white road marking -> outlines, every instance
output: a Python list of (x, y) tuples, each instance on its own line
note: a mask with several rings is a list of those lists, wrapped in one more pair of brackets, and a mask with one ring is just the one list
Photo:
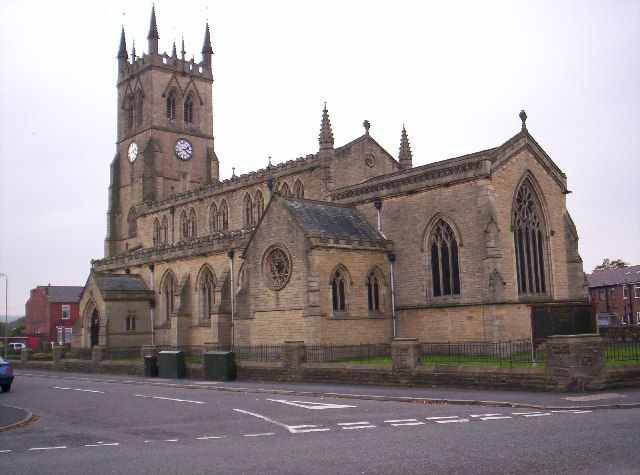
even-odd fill
[(388, 423), (395, 427), (400, 426), (412, 426), (423, 425), (426, 423), (422, 422), (418, 422), (417, 419), (402, 419), (398, 420), (386, 420), (383, 422)]
[(104, 394), (104, 392), (102, 391), (85, 389), (77, 388), (59, 387), (55, 387), (52, 389), (67, 390), (71, 390), (83, 392), (95, 393)]
[(179, 440), (177, 439), (168, 439), (164, 440), (164, 442), (176, 442)]
[(618, 398), (624, 398), (628, 396), (615, 393), (603, 393), (601, 394), (596, 394), (583, 396), (579, 396), (565, 397), (561, 399), (572, 401), (591, 401), (611, 399)]
[(218, 439), (222, 439), (226, 437), (227, 436), (205, 436), (201, 437), (197, 437), (196, 440), (201, 440)]
[(12, 452), (12, 450), (0, 450), (0, 453), (8, 453)]
[(414, 418), (415, 419), (407, 419), (391, 420), (387, 420), (383, 421), (386, 423), (393, 423), (410, 422), (414, 422), (418, 420)]
[[(316, 425), (292, 426), (276, 421), (265, 416), (240, 409), (234, 409), (234, 411), (249, 415), (255, 417), (284, 428), (291, 433), (319, 432), (323, 431), (330, 430), (329, 428), (323, 428)], [(303, 427), (311, 427), (309, 428), (301, 428)]]
[(132, 395), (135, 397), (147, 398), (154, 399), (171, 401), (178, 402), (182, 402), (198, 404), (204, 404), (204, 402), (198, 401), (180, 399), (155, 396), (137, 395)]
[(119, 443), (107, 443), (99, 442), (95, 444), (85, 444), (85, 447), (92, 447), (111, 446), (119, 446)]
[(376, 426), (367, 421), (363, 421), (361, 422), (339, 423), (338, 424), (342, 429), (347, 430), (353, 430), (371, 428), (375, 428)]
[(456, 419), (460, 416), (441, 416), (439, 417), (427, 417), (426, 420), (436, 420), (434, 421), (443, 420), (452, 419)]
[(485, 414), (480, 414), (470, 415), (470, 417), (476, 418), (493, 417), (498, 416), (502, 416), (502, 414), (500, 413), (495, 414), (489, 413)]
[(244, 434), (244, 437), (254, 437), (267, 436), (274, 435), (274, 433), (270, 432), (271, 433), (266, 433), (248, 434)]
[(293, 401), (274, 399), (267, 399), (268, 401), (277, 402), (293, 406), (302, 408), (315, 410), (330, 409), (354, 408), (358, 406), (342, 404), (324, 403), (317, 402), (299, 401)]
[(485, 417), (479, 418), (484, 421), (489, 420), (494, 420), (507, 419), (511, 419), (514, 417), (510, 416), (488, 416), (490, 417)]
[(52, 447), (36, 447), (28, 449), (29, 451), (48, 450), (66, 449), (68, 447), (64, 446), (56, 446)]
[(552, 414), (549, 412), (544, 413), (536, 412), (523, 412), (521, 413), (515, 412), (510, 414), (515, 415), (521, 415), (525, 417), (534, 417), (549, 416)]
[(553, 410), (550, 412), (555, 413), (562, 413), (579, 414), (590, 413), (594, 411), (588, 410)]
[(444, 420), (436, 420), (435, 422), (442, 424), (453, 423), (458, 423), (469, 422), (469, 419), (448, 419)]

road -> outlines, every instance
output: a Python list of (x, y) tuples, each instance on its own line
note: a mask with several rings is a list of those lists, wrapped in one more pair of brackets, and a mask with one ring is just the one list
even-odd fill
[(640, 433), (640, 409), (586, 411), (582, 410), (549, 411), (466, 405), (430, 404), (217, 391), (209, 390), (215, 383), (200, 382), (201, 389), (150, 386), (139, 384), (19, 376), (10, 393), (0, 394), (0, 404), (30, 409), (39, 419), (27, 426), (0, 432), (0, 473), (235, 473), (250, 472), (283, 473), (521, 473), (543, 472), (594, 473), (639, 473), (640, 455), (637, 445)]

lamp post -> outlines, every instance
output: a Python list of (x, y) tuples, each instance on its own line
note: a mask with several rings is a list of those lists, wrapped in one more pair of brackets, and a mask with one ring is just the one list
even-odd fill
[(1, 273), (0, 272), (0, 276), (5, 276), (5, 318), (4, 341), (4, 356), (5, 360), (7, 359), (8, 341), (8, 278), (7, 274)]

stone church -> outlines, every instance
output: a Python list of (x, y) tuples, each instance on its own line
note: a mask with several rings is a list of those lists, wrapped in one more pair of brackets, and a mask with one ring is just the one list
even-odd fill
[(342, 146), (335, 145), (326, 104), (321, 116), (318, 148), (308, 155), (221, 181), (214, 144), (212, 94), (212, 48), (208, 24), (205, 29), (201, 63), (186, 59), (186, 51), (159, 54), (156, 15), (152, 9), (147, 53), (128, 52), (123, 28), (118, 53), (116, 153), (111, 165), (104, 259), (93, 260), (80, 305), (81, 315), (74, 330), (75, 346), (133, 347), (143, 345), (191, 347), (209, 343), (223, 345), (277, 344), (296, 339), (311, 345), (389, 342), (394, 337), (416, 337), (423, 341), (488, 341), (529, 339), (533, 304), (586, 301), (587, 293), (576, 229), (566, 208), (567, 178), (528, 131), (524, 111), (520, 112), (521, 128), (513, 137), (491, 149), (414, 167), (407, 131), (402, 128), (398, 158), (383, 149), (370, 134), (366, 120), (363, 135)]

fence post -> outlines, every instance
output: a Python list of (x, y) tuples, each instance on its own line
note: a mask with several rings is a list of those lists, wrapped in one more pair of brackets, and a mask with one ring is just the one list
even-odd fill
[(417, 338), (395, 338), (391, 344), (392, 366), (394, 373), (411, 373), (420, 363), (421, 354), (420, 349), (420, 345)]
[(52, 360), (54, 365), (57, 365), (64, 356), (64, 348), (60, 346), (54, 346), (52, 350)]
[(285, 341), (282, 351), (283, 365), (293, 372), (296, 372), (300, 365), (306, 361), (306, 346), (304, 341)]
[(21, 363), (25, 363), (29, 361), (31, 356), (31, 349), (27, 348), (23, 348), (21, 351), (20, 359)]
[(582, 335), (552, 336), (546, 341), (547, 351), (547, 372), (560, 391), (593, 390), (601, 389), (604, 385), (605, 373), (605, 350), (602, 338), (594, 333)]
[(100, 346), (96, 345), (97, 346), (92, 347), (92, 362), (95, 363), (99, 363), (104, 359), (105, 355), (106, 349), (104, 346)]

